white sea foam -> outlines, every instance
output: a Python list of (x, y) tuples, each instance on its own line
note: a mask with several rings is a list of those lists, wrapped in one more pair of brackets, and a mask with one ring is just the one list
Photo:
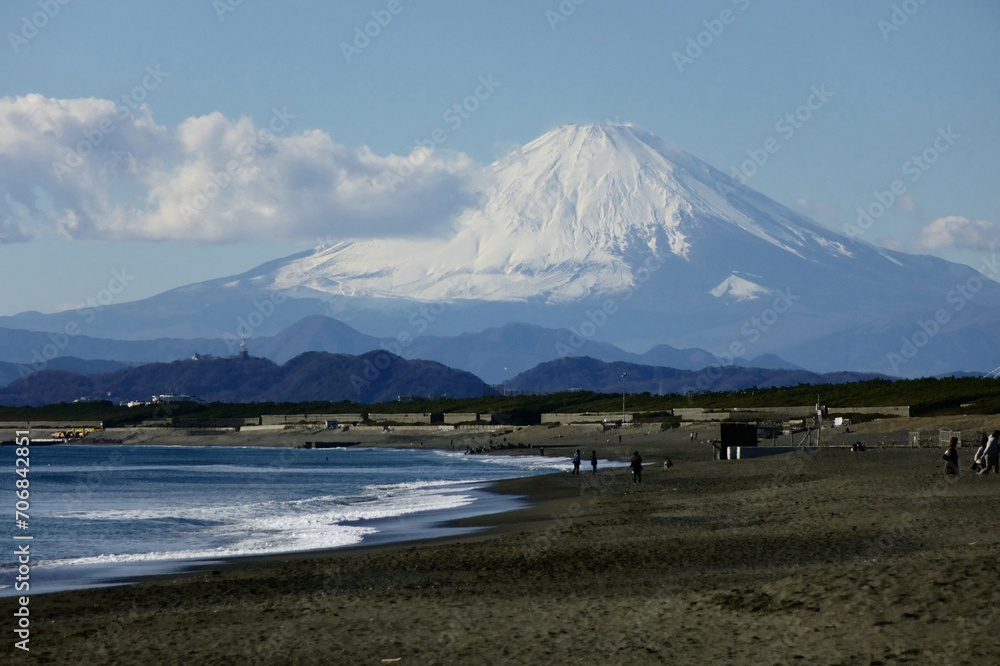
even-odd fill
[(207, 540), (230, 542), (226, 545), (213, 548), (135, 553), (106, 553), (94, 556), (60, 559), (39, 563), (46, 566), (118, 563), (167, 560), (213, 559), (343, 547), (360, 542), (365, 535), (377, 532), (377, 527), (347, 524), (404, 516), (418, 513), (459, 508), (470, 504), (476, 500), (468, 491), (474, 488), (476, 481), (432, 481), (366, 486), (363, 498), (346, 503), (347, 498), (329, 495), (286, 502), (276, 500), (245, 504), (206, 507), (200, 506), (89, 511), (63, 515), (74, 519), (120, 521), (151, 520), (190, 520), (205, 521), (203, 537)]
[(450, 509), (466, 506), (474, 501), (474, 497), (466, 494), (409, 492), (404, 494), (394, 495), (390, 494), (379, 499), (356, 503), (345, 507), (339, 511), (339, 520), (347, 522), (353, 521), (381, 519), (428, 511)]
[(323, 513), (336, 521), (367, 520), (395, 516), (422, 511), (452, 508), (472, 502), (472, 497), (454, 494), (460, 489), (475, 489), (484, 482), (474, 480), (424, 481), (366, 486), (360, 495), (351, 497), (327, 495), (285, 501), (271, 500), (260, 502), (208, 506), (198, 505), (95, 510), (58, 513), (53, 517), (86, 520), (127, 521), (168, 519), (212, 522), (237, 520), (272, 513), (288, 518), (288, 509), (308, 510), (310, 506), (332, 504), (338, 508), (324, 508)]
[[(540, 472), (544, 471), (561, 472), (572, 468), (571, 453), (564, 457), (527, 455), (502, 455), (476, 454), (472, 456), (462, 453), (437, 450), (439, 455), (469, 459), (490, 464), (512, 467), (530, 472)], [(628, 466), (628, 462), (599, 459), (599, 468)], [(585, 456), (584, 464), (589, 464), (589, 457)], [(581, 449), (581, 454), (588, 453)]]
[[(292, 467), (263, 464), (255, 466), (249, 465), (215, 464), (206, 465), (202, 464), (176, 465), (156, 464), (147, 465), (96, 465), (82, 466), (48, 465), (44, 467), (47, 474), (54, 473), (80, 474), (85, 473), (108, 473), (113, 470), (116, 474), (128, 472), (168, 472), (208, 474), (273, 474), (277, 473), (286, 474), (316, 474), (316, 469), (308, 467)], [(344, 471), (342, 467), (337, 471)]]
[(324, 525), (322, 530), (301, 531), (287, 535), (274, 535), (270, 538), (256, 540), (249, 538), (230, 546), (214, 548), (136, 553), (110, 553), (94, 556), (40, 561), (33, 566), (49, 567), (158, 561), (189, 560), (212, 560), (236, 557), (322, 549), (334, 549), (359, 543), (365, 535), (375, 533), (376, 528), (338, 525)]
[(365, 487), (379, 496), (383, 496), (389, 494), (394, 495), (404, 492), (416, 490), (423, 490), (439, 488), (444, 489), (462, 486), (475, 487), (483, 485), (486, 482), (480, 479), (465, 479), (461, 480), (438, 480), (406, 482), (390, 484), (375, 484)]

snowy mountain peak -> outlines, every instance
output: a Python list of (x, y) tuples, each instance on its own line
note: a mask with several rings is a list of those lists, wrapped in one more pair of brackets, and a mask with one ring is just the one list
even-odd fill
[[(661, 258), (669, 254), (688, 260), (693, 240), (711, 231), (741, 236), (743, 232), (800, 257), (813, 252), (850, 254), (836, 235), (737, 182), (696, 157), (636, 126), (591, 124), (559, 126), (493, 165), (497, 175), (496, 186), (485, 208), (492, 222), (510, 229), (526, 224), (531, 230), (551, 230), (561, 238), (581, 239), (630, 259), (630, 253), (651, 251)], [(582, 247), (575, 245), (574, 256), (581, 258)]]
[(673, 177), (675, 166), (648, 141), (655, 138), (629, 126), (585, 125), (560, 127), (536, 139), (493, 165), (496, 179), (486, 206), (469, 217), (470, 228), (485, 234), (491, 244), (503, 237), (537, 236), (532, 248), (522, 248), (520, 256), (530, 249), (530, 264), (551, 266), (572, 262), (577, 264), (611, 266), (635, 253), (672, 253), (684, 257), (689, 246), (678, 225), (682, 215), (693, 211), (680, 184)]
[[(850, 242), (740, 184), (690, 154), (633, 125), (588, 124), (560, 126), (490, 165), (490, 185), (481, 206), (466, 211), (457, 221), (455, 234), (447, 240), (378, 240), (342, 243), (280, 269), (274, 277), (274, 288), (301, 286), (328, 294), (437, 300), (542, 301), (565, 302), (602, 294), (620, 293), (635, 286), (643, 265), (689, 265), (700, 247), (702, 253), (739, 253), (761, 244), (800, 259), (819, 260), (833, 255), (848, 256)], [(735, 283), (726, 288), (729, 297), (753, 298), (761, 292)]]
[(548, 153), (571, 165), (581, 160), (602, 167), (614, 166), (619, 167), (631, 162), (653, 170), (662, 170), (670, 174), (675, 168), (699, 168), (707, 166), (696, 158), (675, 146), (629, 123), (621, 124), (592, 124), (560, 126), (535, 139), (513, 154)]
[(722, 298), (729, 301), (738, 301), (754, 300), (773, 292), (771, 290), (761, 286), (734, 273), (710, 291), (708, 292), (717, 298)]

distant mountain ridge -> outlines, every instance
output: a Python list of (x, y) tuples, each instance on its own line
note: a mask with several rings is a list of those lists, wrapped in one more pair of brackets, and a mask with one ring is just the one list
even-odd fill
[(0, 389), (0, 405), (33, 406), (84, 399), (147, 400), (156, 395), (168, 394), (189, 395), (207, 402), (267, 402), (352, 401), (369, 403), (393, 401), (402, 395), (424, 396), (479, 397), (486, 388), (485, 382), (471, 374), (428, 361), (410, 361), (380, 350), (358, 356), (317, 352), (302, 354), (280, 366), (266, 359), (214, 358), (148, 364), (99, 375), (83, 375), (60, 371), (43, 371), (15, 381)]
[[(608, 361), (620, 360), (643, 364), (695, 369), (723, 363), (721, 358), (697, 348), (679, 350), (667, 345), (659, 345), (643, 354), (632, 354), (609, 344), (583, 338), (568, 329), (555, 330), (527, 324), (513, 323), (475, 333), (466, 333), (455, 336), (420, 336), (404, 339), (381, 339), (361, 333), (340, 321), (322, 315), (313, 315), (302, 319), (273, 336), (250, 338), (247, 342), (252, 354), (281, 364), (304, 353), (316, 351), (357, 355), (373, 350), (384, 349), (410, 359), (430, 360), (473, 373), (492, 385), (502, 382), (518, 373), (561, 355), (588, 356)], [(91, 360), (104, 359), (125, 363), (164, 362), (190, 358), (196, 354), (224, 357), (235, 355), (239, 348), (233, 339), (162, 339), (147, 341), (106, 340), (81, 335), (64, 339), (65, 351)], [(0, 387), (28, 370), (74, 370), (56, 357), (47, 361), (50, 352), (59, 351), (51, 334), (0, 328), (0, 361), (18, 361), (20, 366), (5, 374), (0, 369)], [(776, 357), (759, 359), (759, 367), (795, 367)], [(758, 359), (740, 359), (741, 364), (756, 365)]]
[[(263, 358), (206, 358), (147, 364), (94, 375), (51, 370), (41, 371), (0, 388), (0, 405), (31, 406), (80, 400), (148, 400), (162, 394), (188, 395), (207, 402), (275, 402), (350, 401), (368, 403), (391, 401), (401, 396), (442, 397), (480, 397), (494, 389), (473, 374), (430, 361), (408, 360), (384, 351), (372, 351), (358, 356), (310, 351), (279, 365)], [(617, 393), (622, 389), (621, 374), (627, 373), (626, 389), (629, 393), (682, 394), (693, 391), (721, 391), (815, 383), (839, 383), (873, 379), (877, 375), (847, 372), (820, 374), (799, 370), (712, 366), (699, 372), (621, 362), (604, 362), (584, 356), (545, 362), (511, 379), (503, 388), (529, 392), (550, 393), (572, 390), (586, 390), (601, 393)]]
[(620, 393), (623, 388), (622, 374), (626, 374), (624, 387), (627, 393), (648, 393), (656, 395), (711, 391), (733, 391), (756, 387), (763, 388), (795, 386), (801, 384), (847, 383), (885, 377), (871, 373), (836, 372), (820, 374), (802, 370), (752, 368), (735, 366), (715, 367), (698, 372), (673, 368), (647, 366), (623, 362), (607, 362), (585, 357), (574, 357), (547, 362), (518, 375), (506, 383), (505, 387), (527, 392), (553, 393), (570, 390), (584, 390), (602, 393)]

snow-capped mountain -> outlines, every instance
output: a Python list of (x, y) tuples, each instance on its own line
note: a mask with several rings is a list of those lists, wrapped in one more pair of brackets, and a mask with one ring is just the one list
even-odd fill
[[(329, 314), (370, 335), (398, 339), (401, 355), (420, 335), (449, 335), (517, 322), (573, 330), (580, 343), (553, 349), (553, 357), (575, 354), (585, 341), (609, 342), (639, 354), (659, 344), (703, 348), (726, 357), (750, 358), (771, 352), (812, 371), (859, 370), (911, 376), (959, 370), (988, 370), (1000, 364), (1000, 285), (964, 265), (880, 249), (835, 232), (741, 184), (693, 156), (631, 125), (582, 125), (556, 128), (487, 168), (482, 203), (459, 217), (450, 236), (424, 239), (342, 240), (322, 249), (271, 262), (245, 274), (183, 287), (140, 302), (109, 307), (87, 334), (125, 337), (250, 335), (269, 335), (308, 314)], [(2, 326), (59, 330), (71, 313), (0, 318)]]
[[(589, 296), (621, 293), (639, 284), (639, 269), (664, 262), (690, 266), (697, 255), (695, 245), (707, 235), (727, 234), (740, 245), (746, 236), (803, 260), (852, 255), (841, 239), (803, 218), (767, 200), (690, 155), (633, 126), (584, 125), (559, 127), (491, 166), (492, 185), (481, 208), (467, 211), (458, 221), (454, 235), (447, 239), (342, 242), (314, 255), (290, 263), (274, 274), (274, 286), (284, 289), (301, 285), (328, 294), (418, 299), (423, 301), (456, 300), (573, 302)], [(725, 267), (719, 287), (707, 290), (714, 295), (753, 299), (770, 292), (740, 277), (734, 281)]]

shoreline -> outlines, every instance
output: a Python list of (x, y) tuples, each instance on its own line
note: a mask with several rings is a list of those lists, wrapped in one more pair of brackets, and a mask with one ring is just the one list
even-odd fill
[[(117, 579), (109, 578), (107, 585), (34, 593), (34, 597), (71, 594), (85, 594), (91, 591), (124, 586), (141, 586), (219, 572), (238, 571), (341, 557), (362, 557), (375, 554), (429, 546), (438, 546), (487, 540), (504, 533), (523, 529), (523, 523), (538, 519), (530, 515), (539, 512), (553, 513), (577, 494), (572, 488), (553, 484), (545, 481), (568, 476), (560, 471), (547, 474), (508, 478), (486, 482), (478, 492), (488, 493), (513, 500), (524, 500), (525, 506), (459, 517), (426, 521), (442, 529), (475, 530), (463, 533), (370, 543), (360, 542), (336, 548), (223, 557), (215, 560), (163, 560), (183, 570), (175, 572), (144, 575), (139, 578), (124, 577)], [(452, 513), (452, 509), (441, 509), (440, 513)], [(379, 520), (397, 520), (397, 517)]]
[[(707, 446), (633, 433), (620, 444), (606, 437), (597, 452), (604, 458), (638, 448), (647, 461), (641, 486), (630, 484), (627, 468), (600, 469), (598, 475), (549, 474), (493, 482), (490, 491), (531, 497), (529, 508), (457, 521), (460, 526), (486, 527), (478, 534), (276, 556), (241, 558), (210, 569), (127, 586), (41, 595), (32, 599), (32, 650), (51, 663), (377, 663), (384, 658), (422, 664), (479, 663), (781, 663), (998, 663), (1000, 650), (990, 637), (1000, 630), (1000, 576), (990, 564), (1000, 557), (1000, 514), (988, 509), (1000, 498), (1000, 476), (978, 477), (967, 473), (968, 448), (961, 449), (961, 475), (944, 477), (939, 447), (874, 449), (862, 454), (834, 448), (741, 461), (713, 462)], [(594, 439), (560, 437), (549, 442), (590, 448)], [(669, 472), (655, 463), (668, 453), (676, 465)], [(0, 600), (1, 612), (14, 612), (8, 597)]]
[[(492, 495), (505, 499), (492, 500), (498, 503), (516, 503), (521, 500), (528, 505), (481, 512), (452, 518), (424, 516), (418, 513), (408, 515), (418, 523), (412, 527), (416, 531), (451, 533), (431, 536), (393, 538), (382, 530), (362, 538), (360, 542), (335, 548), (228, 556), (215, 559), (168, 559), (105, 564), (67, 565), (63, 567), (90, 567), (95, 573), (88, 577), (89, 582), (66, 588), (33, 592), (33, 596), (54, 595), (124, 586), (151, 584), (202, 575), (320, 559), (324, 559), (355, 551), (362, 553), (465, 541), (477, 538), (488, 538), (494, 528), (500, 529), (500, 525), (488, 525), (489, 518), (530, 508), (530, 502), (523, 493), (493, 489), (496, 485), (529, 477), (491, 481), (473, 492)], [(134, 573), (123, 573), (117, 576), (99, 574), (101, 570), (117, 567), (140, 570)], [(431, 510), (428, 514), (468, 513), (466, 506), (455, 509)], [(366, 525), (374, 526), (380, 522), (396, 522), (396, 517), (362, 522)], [(158, 567), (174, 570), (154, 573), (140, 573), (143, 568), (153, 569)], [(19, 594), (0, 594), (0, 599), (13, 598)], [(362, 523), (343, 523), (350, 526)], [(485, 498), (479, 497), (477, 503)]]
[[(340, 526), (371, 528), (373, 532), (363, 535), (358, 542), (335, 547), (234, 555), (142, 559), (142, 553), (136, 553), (137, 560), (122, 556), (122, 561), (74, 562), (51, 566), (38, 565), (37, 582), (32, 582), (33, 595), (51, 594), (151, 582), (213, 570), (237, 568), (290, 560), (321, 558), (349, 550), (382, 548), (405, 544), (424, 544), (442, 540), (472, 537), (474, 532), (489, 531), (488, 517), (527, 508), (531, 501), (522, 490), (505, 490), (507, 482), (541, 476), (558, 475), (562, 472), (530, 473), (531, 467), (516, 471), (526, 476), (470, 481), (456, 488), (445, 483), (442, 490), (448, 494), (459, 493), (471, 497), (469, 503), (447, 508), (429, 509), (406, 514), (341, 522)], [(0, 590), (0, 599), (19, 596), (11, 584)], [(162, 448), (184, 448), (180, 445), (150, 444)], [(376, 452), (387, 447), (364, 447)], [(394, 450), (416, 450), (408, 447), (402, 449), (390, 447)], [(538, 452), (521, 451), (522, 454)]]

